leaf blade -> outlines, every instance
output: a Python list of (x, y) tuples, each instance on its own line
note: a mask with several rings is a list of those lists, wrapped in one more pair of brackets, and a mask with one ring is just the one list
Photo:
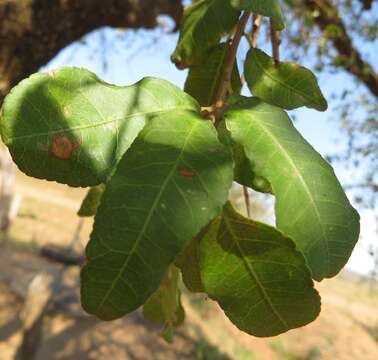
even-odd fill
[(146, 122), (160, 113), (177, 109), (198, 110), (198, 104), (175, 86), (166, 81), (152, 78), (146, 78), (131, 86), (120, 87), (104, 83), (93, 73), (85, 69), (73, 68), (61, 68), (60, 70), (44, 73), (37, 73), (19, 83), (4, 100), (0, 130), (3, 141), (9, 148), (13, 159), (21, 170), (30, 176), (67, 184), (73, 186), (93, 186), (105, 182), (124, 153), (129, 147)]
[(285, 27), (284, 21), (281, 9), (278, 0), (231, 0), (231, 5), (241, 10), (248, 10), (254, 13), (268, 17), (272, 18), (276, 30), (283, 30)]
[[(232, 160), (228, 152), (219, 141), (213, 125), (192, 112), (183, 111), (163, 115), (151, 121), (140, 134), (119, 164), (114, 176), (108, 183), (95, 219), (94, 229), (86, 251), (88, 261), (82, 272), (82, 303), (86, 311), (106, 320), (117, 318), (139, 307), (157, 288), (168, 267), (176, 256), (207, 223), (218, 214), (226, 199), (232, 180)], [(103, 273), (98, 269), (108, 268), (107, 272)], [(120, 229), (113, 224), (122, 224)]]
[(305, 256), (313, 276), (317, 280), (334, 276), (340, 271), (347, 261), (358, 239), (359, 233), (359, 215), (350, 204), (330, 165), (312, 148), (294, 127), (286, 113), (280, 109), (253, 98), (242, 101), (225, 115), (227, 126), (236, 142), (243, 146), (255, 172), (269, 181), (276, 197), (276, 220), (278, 229), (282, 231), (293, 239)]
[(327, 111), (328, 105), (318, 85), (316, 77), (310, 70), (291, 62), (280, 62), (277, 66), (273, 59), (259, 49), (252, 49), (248, 52), (245, 64), (245, 75), (248, 86), (253, 94), (255, 96), (266, 102), (283, 108), (289, 110), (304, 106), (321, 111)]
[(99, 206), (101, 201), (102, 195), (105, 189), (105, 184), (101, 184), (94, 187), (90, 188), (83, 201), (78, 212), (78, 216), (81, 217), (91, 217), (95, 215), (97, 211), (98, 206)]
[(217, 301), (230, 319), (238, 328), (252, 335), (261, 337), (274, 336), (300, 326), (307, 324), (315, 319), (320, 311), (320, 298), (313, 286), (310, 274), (302, 254), (295, 249), (295, 244), (272, 227), (244, 218), (233, 209), (230, 203), (227, 203), (221, 215), (210, 225), (209, 230), (200, 244), (200, 255), (201, 273), (205, 290), (211, 298)]
[[(219, 85), (223, 71), (224, 63), (225, 62), (228, 48), (228, 44), (222, 43), (210, 51), (207, 59), (200, 65), (191, 67), (184, 87), (185, 92), (194, 97), (199, 102), (201, 106), (209, 106), (213, 105)], [(239, 94), (242, 87), (239, 71), (236, 62), (232, 72), (230, 90), (231, 94)]]
[(230, 31), (236, 23), (240, 12), (229, 4), (229, 0), (199, 0), (186, 8), (185, 10), (178, 43), (174, 52), (171, 57), (176, 66), (181, 69), (201, 64), (206, 57), (208, 50), (216, 46), (219, 42), (224, 34)]

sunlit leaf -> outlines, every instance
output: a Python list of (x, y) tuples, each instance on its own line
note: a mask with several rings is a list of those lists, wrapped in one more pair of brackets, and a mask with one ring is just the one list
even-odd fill
[(232, 181), (233, 164), (229, 153), (219, 141), (214, 127), (211, 122), (204, 120), (194, 113), (187, 111), (177, 111), (160, 115), (148, 123), (119, 163), (115, 173), (108, 183), (95, 219), (94, 229), (86, 251), (88, 261), (82, 272), (82, 286), (81, 290), (83, 306), (88, 312), (106, 320), (114, 319), (134, 310), (144, 303), (158, 287), (169, 266), (177, 255), (189, 244), (193, 237), (219, 213), (226, 200)]
[(304, 254), (312, 272), (314, 279), (319, 280), (336, 275), (347, 262), (358, 239), (359, 233), (359, 216), (349, 202), (331, 167), (307, 142), (295, 128), (285, 111), (256, 99), (252, 97), (237, 104), (226, 113), (226, 122), (234, 141), (242, 145), (255, 173), (267, 179), (271, 185), (276, 198), (276, 217), (277, 227), (296, 242), (299, 248)]
[(262, 337), (278, 335), (291, 329), (307, 324), (316, 318), (320, 310), (320, 298), (313, 286), (310, 273), (306, 265), (303, 255), (295, 249), (294, 243), (275, 229), (269, 226), (247, 219), (236, 213), (229, 203), (225, 207), (223, 213), (209, 226), (208, 230), (200, 244), (200, 256), (201, 274), (205, 290), (211, 298), (217, 301), (230, 319), (238, 328), (252, 335)]
[(88, 70), (76, 68), (63, 68), (56, 71), (35, 74), (14, 87), (4, 101), (0, 126), (1, 135), (4, 142), (9, 148), (13, 159), (21, 170), (30, 176), (59, 182), (74, 186), (92, 186), (105, 182), (119, 160), (148, 120), (163, 112), (184, 109), (197, 111), (198, 105), (194, 99), (183, 93), (180, 89), (166, 81), (153, 78), (146, 78), (131, 86), (119, 87), (102, 82), (97, 76)]
[(244, 68), (246, 81), (253, 95), (264, 101), (288, 110), (304, 106), (322, 111), (327, 110), (328, 105), (318, 85), (315, 75), (309, 70), (293, 62), (280, 62), (277, 66), (273, 59), (259, 49), (251, 49), (248, 53)]

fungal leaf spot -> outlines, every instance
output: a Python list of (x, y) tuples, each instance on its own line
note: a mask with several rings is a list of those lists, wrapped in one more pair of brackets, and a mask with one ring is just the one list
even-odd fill
[(61, 160), (69, 160), (71, 157), (73, 152), (78, 145), (78, 143), (69, 139), (69, 138), (64, 135), (60, 134), (55, 136), (54, 135), (51, 146), (51, 154), (55, 157)]
[(195, 176), (195, 173), (189, 169), (183, 168), (178, 171), (180, 176), (187, 177), (191, 177)]

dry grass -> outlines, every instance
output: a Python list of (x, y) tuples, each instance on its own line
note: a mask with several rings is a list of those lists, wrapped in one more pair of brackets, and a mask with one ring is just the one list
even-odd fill
[[(305, 360), (327, 359), (342, 360), (378, 360), (378, 291), (370, 292), (367, 282), (360, 282), (346, 275), (317, 284), (323, 300), (321, 316), (315, 322), (306, 327), (291, 331), (276, 338), (262, 339), (251, 337), (237, 330), (224, 316), (221, 310), (209, 300), (186, 295), (187, 321), (185, 327), (180, 330), (173, 346), (168, 346), (159, 338), (159, 329), (144, 322), (138, 312), (118, 321), (106, 323), (87, 317), (77, 319), (60, 312), (51, 313), (46, 319), (44, 342), (37, 360), (122, 359), (168, 359), (225, 360), (233, 359), (244, 360), (270, 359)], [(19, 174), (17, 187), (23, 196), (22, 208), (11, 232), (13, 255), (0, 254), (0, 360), (9, 360), (20, 339), (18, 315), (22, 303), (1, 280), (27, 282), (40, 268), (53, 266), (33, 255), (33, 250), (47, 243), (64, 246), (69, 245), (78, 222), (76, 212), (87, 190), (81, 189), (71, 189), (65, 186), (31, 179)], [(82, 235), (82, 246), (84, 247), (90, 234), (92, 222), (89, 218), (85, 223)], [(74, 269), (66, 279), (73, 289), (77, 289), (78, 271)]]

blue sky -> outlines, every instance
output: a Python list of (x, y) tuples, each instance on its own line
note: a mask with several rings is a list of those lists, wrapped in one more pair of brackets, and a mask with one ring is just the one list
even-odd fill
[[(178, 71), (170, 61), (170, 56), (177, 40), (177, 34), (169, 34), (160, 29), (152, 31), (143, 30), (135, 31), (122, 31), (105, 28), (87, 35), (82, 41), (77, 42), (62, 50), (43, 70), (65, 66), (76, 66), (88, 68), (106, 81), (118, 85), (129, 85), (146, 76), (152, 76), (161, 77), (183, 88), (186, 75), (186, 71)], [(340, 151), (346, 146), (345, 135), (341, 131), (335, 118), (337, 114), (332, 111), (332, 105), (323, 113), (304, 108), (291, 112), (296, 118), (295, 125), (302, 134), (323, 156)], [(349, 268), (362, 273), (368, 273), (373, 268), (373, 260), (367, 254), (366, 249), (370, 243), (377, 245), (378, 239), (374, 211), (370, 210), (360, 210), (362, 225), (362, 236), (348, 264)], [(339, 73), (320, 76), (319, 83), (327, 99), (334, 92), (338, 92), (347, 87), (354, 86), (350, 77), (344, 73)], [(340, 164), (334, 169), (342, 184), (350, 183), (357, 175), (347, 170), (344, 165)], [(239, 56), (242, 60), (247, 45), (242, 43)], [(104, 66), (104, 51), (108, 53), (106, 57), (106, 66)]]

